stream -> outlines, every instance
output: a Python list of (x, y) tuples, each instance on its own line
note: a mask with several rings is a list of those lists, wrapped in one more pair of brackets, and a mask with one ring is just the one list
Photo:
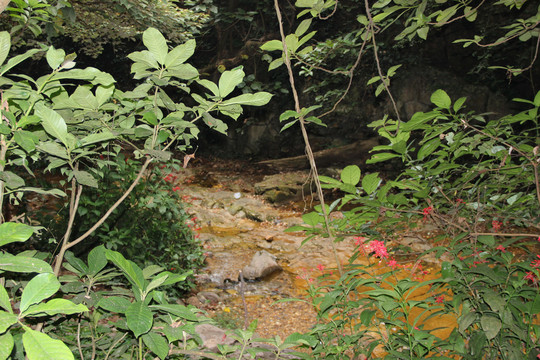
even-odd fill
[[(213, 161), (209, 163), (203, 160), (182, 170), (177, 175), (176, 183), (190, 213), (196, 218), (195, 230), (205, 250), (207, 266), (197, 273), (197, 293), (188, 299), (188, 303), (203, 308), (218, 318), (242, 326), (247, 309), (248, 321), (258, 319), (257, 335), (264, 337), (279, 335), (282, 339), (295, 332), (305, 332), (317, 322), (315, 312), (306, 302), (275, 302), (280, 300), (304, 297), (309, 282), (323, 271), (330, 272), (337, 267), (331, 244), (325, 239), (317, 237), (302, 245), (305, 238), (304, 233), (284, 232), (289, 226), (302, 224), (302, 213), (310, 208), (311, 194), (301, 191), (303, 183), (299, 182), (300, 191), (291, 195), (279, 204), (273, 204), (267, 201), (264, 196), (254, 194), (261, 191), (259, 184), (268, 182), (273, 176), (278, 181), (288, 174), (275, 174), (246, 162)], [(263, 250), (274, 256), (281, 269), (260, 280), (239, 282), (239, 271), (249, 264), (254, 254)], [(426, 225), (420, 230), (397, 236), (388, 246), (405, 245), (414, 253), (420, 253), (431, 247), (428, 237), (435, 231)], [(350, 237), (336, 244), (337, 255), (341, 263), (346, 263), (355, 248), (354, 239)], [(439, 261), (433, 257), (424, 259), (428, 271), (435, 274)], [(295, 172), (293, 178), (307, 179), (308, 171), (301, 173)], [(242, 293), (246, 301), (246, 309), (242, 301)]]

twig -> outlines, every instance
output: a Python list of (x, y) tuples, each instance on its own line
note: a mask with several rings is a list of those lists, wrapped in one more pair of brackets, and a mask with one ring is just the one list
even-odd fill
[[(325, 222), (325, 226), (331, 241), (333, 251), (340, 277), (343, 273), (342, 268), (333, 239), (332, 230), (330, 226), (329, 219), (320, 182), (318, 176), (318, 172), (305, 126), (305, 121), (303, 116), (300, 116), (299, 123), (304, 141), (307, 155), (314, 178), (315, 183), (317, 188), (317, 192), (321, 206)], [(295, 109), (297, 113), (301, 113), (301, 108), (297, 90), (295, 84), (294, 76), (286, 42), (281, 13), (279, 7), (278, 0), (274, 0), (274, 5), (278, 21), (282, 43), (285, 60), (284, 61), (288, 71), (289, 79), (295, 104)]]
[(248, 312), (247, 305), (245, 297), (245, 283), (244, 279), (243, 272), (242, 270), (239, 270), (240, 286), (240, 293), (243, 305), (244, 313), (244, 329), (245, 331), (248, 327), (249, 323), (248, 318)]

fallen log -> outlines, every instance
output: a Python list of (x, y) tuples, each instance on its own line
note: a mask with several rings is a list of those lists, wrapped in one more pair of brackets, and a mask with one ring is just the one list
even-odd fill
[[(360, 140), (353, 143), (339, 147), (322, 150), (314, 153), (314, 158), (318, 167), (322, 168), (355, 164), (358, 165), (363, 165), (370, 156), (369, 151), (375, 146), (380, 145), (376, 137), (371, 139)], [(258, 162), (258, 164), (269, 166), (270, 168), (293, 170), (308, 169), (310, 166), (306, 155), (302, 155), (292, 157), (277, 159), (266, 160)]]

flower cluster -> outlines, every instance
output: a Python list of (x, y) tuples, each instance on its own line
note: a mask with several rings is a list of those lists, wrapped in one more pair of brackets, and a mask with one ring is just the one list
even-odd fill
[(501, 228), (502, 224), (502, 222), (497, 220), (493, 220), (492, 223), (492, 228), (494, 232), (496, 232)]
[(434, 211), (432, 210), (434, 210), (432, 206), (429, 206), (423, 209), (424, 220), (427, 220), (428, 215)]

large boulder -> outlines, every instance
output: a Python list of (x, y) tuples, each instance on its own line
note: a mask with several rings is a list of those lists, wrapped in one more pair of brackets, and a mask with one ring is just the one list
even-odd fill
[(263, 250), (256, 253), (251, 260), (250, 264), (244, 267), (242, 271), (245, 279), (250, 280), (260, 279), (265, 277), (277, 271), (283, 270), (276, 261), (276, 257), (264, 250)]

